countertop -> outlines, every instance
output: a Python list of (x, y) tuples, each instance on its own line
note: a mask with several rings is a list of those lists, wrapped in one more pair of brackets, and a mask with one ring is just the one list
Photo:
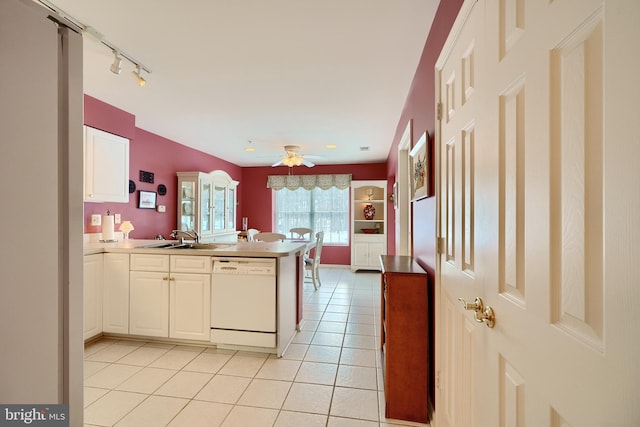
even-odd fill
[(290, 256), (302, 253), (306, 250), (306, 243), (302, 242), (254, 242), (220, 243), (221, 247), (213, 249), (178, 249), (158, 248), (150, 247), (178, 241), (162, 240), (138, 240), (130, 239), (112, 243), (92, 242), (84, 244), (84, 255), (103, 253), (141, 253), (175, 255), (193, 255), (216, 256), (243, 257), (255, 257), (268, 258)]

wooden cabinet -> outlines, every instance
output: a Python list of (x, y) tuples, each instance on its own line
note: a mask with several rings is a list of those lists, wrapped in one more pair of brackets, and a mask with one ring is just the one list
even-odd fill
[(355, 271), (359, 269), (379, 269), (379, 256), (387, 252), (387, 226), (386, 222), (387, 198), (387, 182), (383, 180), (374, 181), (352, 181), (351, 233), (351, 270)]
[(178, 191), (177, 224), (182, 231), (196, 230), (202, 242), (237, 242), (236, 221), (236, 189), (238, 182), (233, 180), (225, 171), (214, 171), (210, 173), (198, 172), (178, 172)]
[(381, 280), (381, 347), (383, 363), (385, 402), (385, 417), (424, 423), (429, 423), (428, 407), (429, 397), (429, 352), (429, 327), (428, 282), (426, 272), (409, 256), (388, 256), (384, 255), (379, 258), (382, 271)]
[(103, 313), (103, 331), (107, 333), (114, 333), (129, 334), (129, 299), (130, 295), (129, 282), (129, 254), (109, 253), (104, 253)]
[(114, 202), (129, 203), (129, 139), (86, 126), (84, 126), (84, 200), (88, 202)]
[(210, 341), (210, 314), (211, 258), (204, 256), (156, 255), (147, 254), (131, 254), (130, 291), (130, 333), (136, 335), (177, 338), (193, 340)]
[(83, 337), (86, 340), (102, 333), (103, 331), (103, 273), (103, 254), (84, 255), (83, 272), (83, 298), (84, 306)]

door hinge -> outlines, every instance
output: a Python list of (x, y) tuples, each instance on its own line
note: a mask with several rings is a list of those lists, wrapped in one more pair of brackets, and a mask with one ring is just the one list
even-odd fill
[(443, 254), (445, 250), (445, 238), (443, 237), (438, 237), (437, 240), (437, 247), (436, 249), (438, 254)]
[(442, 120), (442, 104), (440, 101), (437, 105), (437, 119), (438, 121)]
[(436, 389), (440, 390), (441, 389), (440, 386), (441, 386), (440, 381), (440, 370), (437, 370), (436, 375)]

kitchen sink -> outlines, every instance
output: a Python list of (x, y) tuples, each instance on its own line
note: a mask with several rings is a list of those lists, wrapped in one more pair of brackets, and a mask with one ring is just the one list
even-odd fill
[(145, 248), (156, 249), (208, 249), (210, 250), (220, 248), (224, 248), (230, 246), (229, 244), (209, 243), (181, 243), (174, 242), (170, 243), (165, 243), (163, 244), (146, 246)]

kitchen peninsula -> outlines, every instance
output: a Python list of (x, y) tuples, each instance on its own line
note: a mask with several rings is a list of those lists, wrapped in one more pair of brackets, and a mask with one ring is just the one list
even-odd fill
[(196, 245), (192, 248), (174, 246), (178, 242), (151, 240), (126, 240), (113, 243), (85, 242), (84, 300), (85, 304), (84, 337), (86, 341), (103, 335), (199, 344), (207, 343), (221, 347), (273, 353), (280, 357), (291, 342), (302, 319), (302, 292), (304, 243), (286, 242), (241, 242), (230, 244)]

